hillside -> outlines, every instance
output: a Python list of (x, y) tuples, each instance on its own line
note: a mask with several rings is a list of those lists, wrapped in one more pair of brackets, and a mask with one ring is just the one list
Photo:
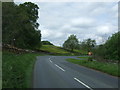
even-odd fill
[(75, 50), (72, 52), (71, 52), (68, 50), (66, 50), (61, 47), (56, 46), (52, 45), (42, 45), (42, 48), (41, 46), (40, 50), (52, 53), (52, 54), (61, 55), (76, 55), (87, 54), (87, 52), (80, 50)]

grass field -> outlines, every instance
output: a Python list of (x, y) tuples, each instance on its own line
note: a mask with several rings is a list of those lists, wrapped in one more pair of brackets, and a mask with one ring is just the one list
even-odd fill
[(44, 45), (39, 49), (46, 51), (54, 53), (66, 54), (70, 53), (64, 50), (59, 47), (51, 45)]
[(79, 50), (75, 49), (74, 51), (79, 53), (87, 55), (89, 53), (87, 51), (83, 50)]
[(81, 56), (77, 58), (84, 59), (88, 60), (89, 56)]
[(82, 50), (74, 50), (74, 53), (70, 52), (66, 50), (65, 50), (62, 48), (57, 46), (49, 45), (42, 45), (42, 48), (41, 46), (40, 50), (47, 51), (53, 53), (55, 53), (59, 55), (77, 55), (75, 53), (80, 54), (86, 54), (86, 52)]
[[(120, 78), (120, 73), (118, 73), (118, 64), (106, 63), (99, 62), (95, 61), (90, 61), (86, 60), (82, 59), (84, 60), (78, 59), (73, 59), (69, 58), (68, 60), (67, 58), (67, 61), (80, 65), (94, 69), (101, 71), (114, 76), (119, 76)], [(80, 58), (80, 57), (79, 56), (79, 58)], [(120, 66), (120, 65), (119, 64), (119, 66)]]
[(33, 66), (35, 62), (36, 58), (36, 56), (40, 55), (39, 56), (41, 55), (39, 54), (35, 54), (31, 53), (21, 54), (22, 55), (18, 54), (14, 54), (9, 52), (3, 52), (2, 61), (2, 71), (3, 69), (2, 76), (2, 87), (5, 88), (30, 88), (31, 86)]

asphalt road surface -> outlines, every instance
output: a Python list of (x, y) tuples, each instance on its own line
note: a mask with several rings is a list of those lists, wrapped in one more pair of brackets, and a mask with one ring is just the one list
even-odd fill
[(94, 88), (118, 88), (118, 78), (95, 70), (91, 69), (78, 65), (68, 62), (64, 59), (71, 58), (77, 58), (74, 56), (39, 56), (38, 58), (37, 56), (37, 61), (36, 61), (34, 69), (33, 82), (33, 88), (84, 88), (92, 90), (94, 90)]

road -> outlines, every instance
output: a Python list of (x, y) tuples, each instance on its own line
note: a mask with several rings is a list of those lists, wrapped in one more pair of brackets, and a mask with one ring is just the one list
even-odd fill
[(94, 90), (94, 88), (118, 88), (118, 78), (95, 70), (91, 69), (78, 65), (68, 62), (64, 59), (71, 58), (77, 58), (74, 56), (38, 56), (37, 59), (36, 63), (35, 63), (33, 79), (33, 88), (84, 88), (92, 90)]

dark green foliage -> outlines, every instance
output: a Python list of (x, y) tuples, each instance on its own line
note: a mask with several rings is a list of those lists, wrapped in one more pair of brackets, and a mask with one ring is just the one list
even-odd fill
[(17, 31), (15, 33), (15, 28), (12, 26), (16, 26), (16, 23), (14, 23), (15, 21), (14, 17), (16, 16), (16, 10), (17, 12), (16, 7), (17, 7), (14, 3), (10, 2), (8, 3), (2, 3), (2, 30), (3, 42), (6, 43), (11, 43), (12, 44), (13, 43), (13, 39)]
[(98, 46), (97, 46), (94, 53), (96, 54), (94, 55), (97, 55), (101, 57), (105, 58), (105, 53), (106, 49), (104, 45), (100, 45)]
[(53, 45), (51, 42), (47, 41), (42, 41), (42, 43), (41, 41), (42, 45)]
[(120, 60), (120, 58), (119, 53), (118, 53), (120, 49), (119, 48), (120, 36), (120, 32), (113, 34), (112, 37), (109, 37), (105, 44), (101, 45), (100, 45), (97, 47), (95, 53), (96, 51), (96, 55), (98, 55), (104, 58), (105, 59), (118, 60)]
[(2, 24), (3, 29), (2, 33), (3, 39), (3, 43), (10, 44), (17, 47), (24, 48), (34, 48), (41, 45), (39, 45), (41, 42), (41, 33), (39, 29), (38, 31), (38, 28), (39, 24), (37, 23), (38, 15), (38, 9), (39, 9), (37, 5), (33, 3), (29, 2), (23, 3), (25, 4), (20, 4), (19, 6), (14, 4), (13, 2), (3, 2), (2, 9), (3, 13), (2, 11), (3, 16), (2, 14), (3, 21), (2, 19), (3, 23)]
[(35, 4), (30, 2), (25, 2), (24, 4), (20, 4), (19, 6), (21, 10), (22, 11), (27, 14), (24, 14), (27, 16), (28, 20), (25, 22), (28, 22), (32, 24), (35, 28), (38, 28), (39, 24), (36, 22), (38, 18), (38, 11), (39, 7)]
[(90, 38), (88, 39), (86, 39), (80, 43), (80, 49), (83, 49), (87, 51), (91, 51), (95, 46), (96, 45), (96, 41), (95, 40), (91, 40)]
[(105, 44), (106, 52), (105, 50), (106, 58), (116, 60), (120, 60), (120, 57), (118, 56), (119, 52), (118, 54), (119, 44), (118, 44), (120, 41), (120, 39), (118, 39), (118, 35), (120, 38), (120, 32), (117, 33), (112, 35), (113, 36), (109, 38)]
[(79, 48), (78, 47), (78, 42), (79, 44), (77, 37), (76, 39), (76, 35), (70, 35), (66, 41), (64, 42), (63, 47), (63, 48), (68, 49), (70, 49), (73, 53), (73, 49)]

